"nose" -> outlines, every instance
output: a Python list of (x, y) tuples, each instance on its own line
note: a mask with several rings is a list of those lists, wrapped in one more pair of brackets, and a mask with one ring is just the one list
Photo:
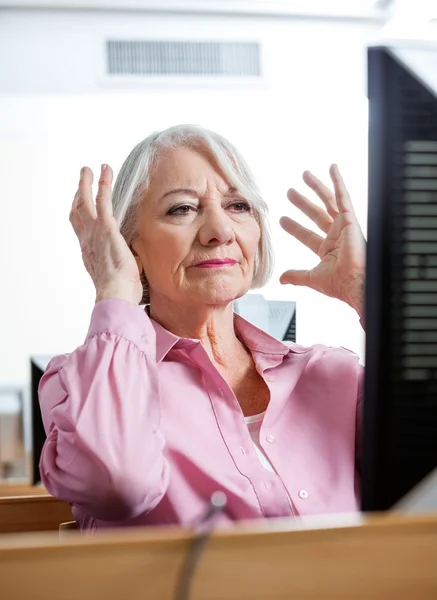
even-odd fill
[(230, 219), (222, 207), (220, 207), (208, 212), (205, 216), (204, 221), (199, 230), (199, 240), (202, 245), (207, 246), (211, 246), (228, 245), (234, 242), (236, 238), (232, 223)]

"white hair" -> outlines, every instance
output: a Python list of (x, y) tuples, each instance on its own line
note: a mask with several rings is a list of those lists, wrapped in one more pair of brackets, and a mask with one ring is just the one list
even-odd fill
[[(112, 197), (113, 212), (122, 234), (129, 246), (137, 233), (138, 219), (138, 207), (149, 186), (153, 170), (163, 152), (183, 147), (207, 153), (226, 180), (251, 204), (256, 219), (260, 227), (261, 233), (256, 255), (251, 289), (261, 287), (268, 281), (273, 269), (273, 251), (267, 217), (268, 209), (260, 194), (252, 174), (246, 162), (234, 146), (222, 136), (216, 133), (195, 125), (178, 125), (150, 135), (135, 146), (123, 164), (115, 182)], [(143, 302), (148, 302), (147, 280), (143, 276), (144, 293)]]

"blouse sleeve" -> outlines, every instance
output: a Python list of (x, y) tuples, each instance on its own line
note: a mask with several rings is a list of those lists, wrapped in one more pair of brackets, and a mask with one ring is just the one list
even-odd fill
[(50, 362), (40, 383), (39, 396), (43, 421), (47, 436), (40, 462), (42, 482), (52, 495), (81, 507), (93, 517), (108, 521), (129, 519), (151, 510), (159, 503), (168, 488), (169, 466), (163, 456), (164, 439), (160, 431), (160, 410), (155, 331), (148, 316), (140, 307), (123, 300), (105, 299), (96, 304), (92, 316), (89, 331), (84, 344), (68, 355), (57, 356)]

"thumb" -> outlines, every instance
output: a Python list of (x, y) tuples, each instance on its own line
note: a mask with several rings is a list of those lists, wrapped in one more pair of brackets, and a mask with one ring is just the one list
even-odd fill
[(281, 284), (289, 284), (303, 286), (310, 286), (310, 278), (308, 270), (288, 270), (281, 275), (279, 280)]

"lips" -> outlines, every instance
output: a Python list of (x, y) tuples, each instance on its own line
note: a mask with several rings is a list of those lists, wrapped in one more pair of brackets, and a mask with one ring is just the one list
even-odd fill
[(230, 266), (235, 265), (237, 261), (233, 259), (209, 259), (211, 260), (204, 261), (194, 266), (200, 267), (215, 266), (224, 266), (228, 265)]

